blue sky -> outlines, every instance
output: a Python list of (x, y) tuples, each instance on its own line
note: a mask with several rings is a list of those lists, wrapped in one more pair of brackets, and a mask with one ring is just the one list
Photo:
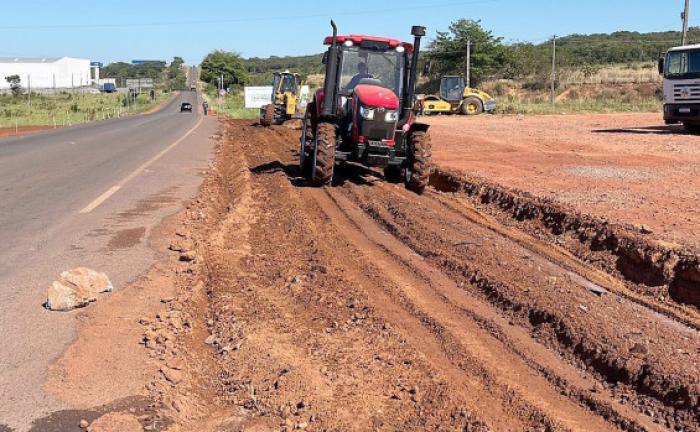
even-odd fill
[[(481, 19), (485, 27), (509, 41), (542, 41), (554, 34), (609, 32), (619, 30), (656, 31), (679, 29), (683, 0), (395, 0), (353, 0), (342, 2), (308, 0), (287, 2), (276, 0), (256, 1), (204, 2), (175, 0), (63, 1), (27, 0), (3, 6), (0, 27), (0, 56), (71, 56), (106, 62), (136, 59), (169, 59), (176, 55), (183, 56), (188, 63), (198, 63), (206, 53), (214, 49), (236, 50), (245, 56), (295, 55), (321, 52), (321, 39), (329, 32), (328, 19), (334, 16), (342, 32), (375, 34), (409, 39), (410, 25), (419, 24), (429, 27), (429, 36), (448, 27), (450, 21), (459, 18)], [(691, 25), (700, 25), (700, 2), (695, 15), (693, 11), (695, 0), (691, 0)], [(288, 14), (294, 17), (288, 22), (279, 18)]]

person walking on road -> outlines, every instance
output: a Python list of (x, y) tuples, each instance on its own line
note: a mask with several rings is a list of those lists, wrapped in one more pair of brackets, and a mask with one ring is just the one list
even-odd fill
[(203, 112), (206, 117), (208, 114), (209, 105), (208, 105), (207, 101), (204, 101), (202, 105), (203, 109)]

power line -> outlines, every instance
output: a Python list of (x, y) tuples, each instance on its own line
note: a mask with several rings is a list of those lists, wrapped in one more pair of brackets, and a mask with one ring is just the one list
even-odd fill
[(120, 23), (110, 24), (106, 23), (94, 24), (34, 24), (20, 25), (0, 26), (0, 30), (53, 29), (76, 29), (99, 28), (123, 28), (169, 26), (184, 25), (200, 25), (225, 24), (247, 22), (258, 22), (303, 19), (339, 17), (344, 16), (352, 16), (373, 15), (412, 10), (420, 10), (482, 4), (491, 4), (499, 2), (503, 0), (471, 0), (416, 6), (406, 6), (398, 8), (376, 9), (346, 12), (309, 14), (305, 15), (266, 16), (205, 20), (161, 21), (157, 22), (131, 23)]

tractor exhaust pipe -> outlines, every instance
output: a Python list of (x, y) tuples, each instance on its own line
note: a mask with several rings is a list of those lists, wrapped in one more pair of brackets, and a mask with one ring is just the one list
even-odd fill
[(415, 105), (414, 101), (415, 97), (415, 89), (417, 82), (417, 72), (419, 56), (420, 52), (421, 40), (426, 34), (426, 27), (420, 26), (413, 26), (411, 32), (414, 37), (414, 49), (411, 62), (410, 79), (408, 88), (407, 101), (406, 105), (404, 108), (404, 117), (408, 118)]
[(337, 24), (331, 19), (331, 25), (333, 29), (333, 38), (332, 43), (328, 50), (324, 88), (324, 101), (322, 113), (322, 117), (332, 117), (336, 115), (337, 111), (337, 98), (336, 89), (339, 49), (337, 43)]

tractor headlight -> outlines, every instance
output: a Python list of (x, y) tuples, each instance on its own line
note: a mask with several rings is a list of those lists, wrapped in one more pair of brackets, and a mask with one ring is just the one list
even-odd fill
[(385, 116), (385, 122), (389, 123), (393, 123), (397, 121), (399, 116), (398, 113), (398, 111), (388, 111)]
[(360, 106), (359, 111), (359, 113), (362, 118), (366, 120), (373, 120), (375, 115), (375, 110), (373, 109), (367, 108), (363, 106)]

